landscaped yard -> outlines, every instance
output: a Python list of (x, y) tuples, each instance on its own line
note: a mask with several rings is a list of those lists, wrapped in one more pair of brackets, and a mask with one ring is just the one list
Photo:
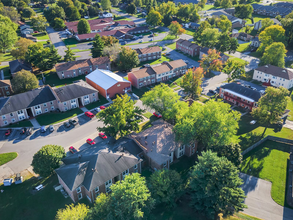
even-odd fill
[(69, 44), (71, 48), (72, 46), (73, 48), (73, 44), (75, 48), (76, 44), (81, 43), (74, 38), (67, 38), (69, 39), (64, 39), (63, 41), (67, 47)]
[(269, 18), (271, 17), (261, 15), (253, 14), (252, 16), (254, 20), (254, 23), (259, 22), (257, 21), (264, 20), (265, 18)]
[(287, 109), (289, 109), (290, 110), (288, 119), (293, 121), (293, 99), (292, 101), (293, 96), (292, 94), (288, 102)]
[(176, 42), (169, 44), (167, 44), (165, 45), (171, 49), (175, 50), (176, 48)]
[(189, 29), (184, 29), (186, 30), (185, 34), (193, 36), (195, 32), (195, 30)]
[(248, 41), (247, 43), (239, 44), (239, 47), (237, 49), (238, 52), (244, 52), (248, 50), (249, 48), (249, 44), (250, 44)]
[(179, 37), (175, 38), (177, 37), (174, 35), (169, 35), (169, 34), (165, 36), (162, 41), (168, 40), (172, 40), (176, 39)]
[(7, 61), (11, 61), (15, 59), (12, 57), (10, 53), (0, 53), (0, 63), (3, 62)]
[(207, 3), (201, 11), (206, 11), (212, 9), (214, 9), (214, 5), (207, 5)]
[(255, 149), (244, 156), (243, 162), (241, 166), (241, 171), (250, 175), (272, 182), (272, 186), (271, 195), (275, 202), (283, 206), (285, 205), (285, 195), (286, 185), (287, 169), (287, 165), (289, 157), (290, 146), (285, 144), (280, 143), (271, 141), (266, 141)]
[(108, 100), (99, 94), (99, 101), (94, 102), (89, 104), (85, 106), (88, 110), (90, 110), (94, 108), (98, 107), (105, 104), (109, 102)]
[(33, 127), (32, 123), (28, 120), (22, 120), (24, 121), (20, 121), (16, 123), (11, 124), (7, 126), (5, 126), (5, 128), (9, 128), (22, 127)]
[(0, 166), (16, 158), (17, 157), (17, 153), (16, 152), (12, 152), (10, 153), (6, 153), (0, 154)]
[(47, 33), (33, 33), (32, 35), (38, 39), (36, 40), (49, 40), (49, 37)]
[(233, 60), (237, 61), (241, 63), (245, 63), (244, 64), (248, 62), (244, 60), (237, 57), (235, 57), (231, 55), (230, 55), (227, 53), (225, 54), (229, 56), (229, 60)]
[(144, 114), (143, 112), (143, 116), (144, 116), (149, 119), (153, 116), (153, 114), (149, 112), (145, 112)]
[(83, 113), (83, 112), (80, 108), (76, 108), (65, 112), (55, 112), (43, 114), (36, 117), (36, 118), (40, 125), (49, 125), (59, 123), (67, 120), (78, 115), (79, 114)]
[(140, 66), (147, 64), (153, 65), (163, 63), (161, 62), (168, 61), (172, 61), (172, 59), (171, 59), (166, 56), (162, 55), (160, 59), (155, 60), (145, 61), (140, 63)]
[(145, 87), (138, 89), (133, 86), (132, 87), (132, 92), (141, 98), (145, 92), (149, 91), (149, 89)]

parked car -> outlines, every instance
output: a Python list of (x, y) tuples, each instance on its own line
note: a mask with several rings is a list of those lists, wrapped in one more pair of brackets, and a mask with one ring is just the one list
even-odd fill
[(5, 136), (9, 136), (11, 134), (12, 130), (13, 129), (9, 129), (5, 132)]
[(153, 41), (153, 39), (150, 39), (150, 41)]
[(46, 132), (46, 128), (47, 127), (43, 126), (41, 128), (41, 133), (45, 133)]
[(69, 122), (71, 124), (74, 126), (78, 124), (78, 122), (74, 119), (70, 119)]
[(100, 132), (99, 134), (99, 138), (100, 137), (103, 139), (107, 139), (107, 137), (104, 133)]
[(256, 120), (252, 120), (251, 122), (250, 120), (250, 124), (254, 125), (256, 122)]
[(28, 128), (26, 132), (26, 133), (28, 136), (32, 134), (33, 130), (32, 128)]
[(90, 118), (96, 117), (95, 116), (95, 115), (89, 111), (85, 112), (85, 115)]
[(99, 112), (98, 113), (102, 110), (98, 107), (94, 109), (96, 110), (95, 111)]
[(143, 35), (140, 35), (139, 38), (143, 38)]
[(67, 128), (71, 127), (71, 124), (68, 122), (64, 122), (64, 124), (63, 125)]
[(70, 148), (69, 146), (69, 151), (73, 154), (78, 152), (77, 149), (72, 146)]
[(151, 34), (147, 37), (153, 37), (155, 35)]
[(162, 115), (159, 113), (158, 112), (154, 112), (153, 115), (158, 118), (162, 118)]
[(101, 111), (102, 110), (106, 108), (105, 106), (100, 106)]
[(27, 129), (28, 128), (22, 128), (20, 132), (21, 135), (26, 133)]
[(54, 126), (50, 125), (49, 127), (49, 131), (52, 132), (54, 131)]
[(144, 41), (140, 40), (139, 43), (142, 43)]
[(213, 94), (217, 94), (217, 92), (213, 90), (209, 90), (209, 93)]
[(89, 139), (86, 140), (87, 143), (91, 145), (94, 145), (95, 143), (95, 141), (89, 138)]

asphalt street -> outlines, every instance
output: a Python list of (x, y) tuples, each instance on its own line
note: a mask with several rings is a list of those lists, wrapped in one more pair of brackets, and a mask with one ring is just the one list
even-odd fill
[(274, 202), (271, 196), (271, 191), (272, 183), (255, 177), (240, 173), (240, 177), (243, 179), (244, 183), (241, 187), (244, 191), (246, 196), (247, 196), (244, 202), (248, 207), (247, 209), (244, 209), (244, 213), (263, 219), (268, 220), (293, 220), (293, 209), (286, 208), (281, 206)]
[(259, 62), (260, 64), (260, 59), (250, 56), (249, 55), (245, 53), (235, 52), (235, 53), (231, 54), (233, 53), (229, 54), (232, 55), (243, 60), (247, 61), (249, 64), (245, 66), (245, 70), (248, 71), (252, 70), (258, 67)]
[(64, 56), (67, 49), (64, 43), (60, 37), (61, 37), (61, 33), (64, 33), (61, 31), (56, 31), (52, 28), (51, 27), (47, 27), (47, 32), (49, 36), (50, 40), (55, 47), (58, 51), (58, 54), (62, 56)]
[(220, 74), (215, 76), (211, 78), (204, 79), (202, 83), (202, 91), (205, 95), (206, 94), (210, 91), (208, 90), (214, 90), (218, 87), (220, 87), (223, 83), (224, 82), (227, 80), (228, 76), (227, 74), (223, 73)]

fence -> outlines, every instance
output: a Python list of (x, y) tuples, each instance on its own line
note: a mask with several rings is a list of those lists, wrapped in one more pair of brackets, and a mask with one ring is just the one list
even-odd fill
[(264, 138), (251, 146), (242, 152), (242, 155), (245, 155), (246, 154), (264, 142), (268, 140), (269, 140), (273, 141), (287, 144), (292, 145), (293, 145), (293, 140), (282, 138), (272, 136), (268, 136)]

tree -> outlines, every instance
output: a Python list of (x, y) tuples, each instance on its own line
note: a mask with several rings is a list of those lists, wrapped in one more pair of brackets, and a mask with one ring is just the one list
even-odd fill
[(200, 62), (200, 66), (203, 68), (205, 75), (210, 76), (212, 70), (213, 71), (219, 71), (221, 70), (223, 65), (221, 60), (220, 59), (220, 53), (219, 53), (214, 49), (209, 49), (208, 51), (208, 55), (204, 54)]
[(2, 22), (9, 26), (14, 30), (16, 31), (18, 29), (18, 25), (16, 23), (12, 22), (12, 21), (9, 17), (1, 15), (0, 16), (0, 22)]
[(245, 75), (245, 66), (247, 62), (246, 63), (240, 62), (236, 60), (228, 60), (225, 65), (225, 66), (222, 71), (227, 74), (228, 74), (228, 82), (229, 82), (238, 78), (241, 76)]
[(118, 58), (117, 63), (119, 70), (123, 70), (127, 71), (130, 70), (135, 67), (138, 66), (140, 61), (139, 60), (138, 55), (136, 51), (128, 47), (122, 47), (122, 48), (119, 54)]
[(223, 33), (231, 30), (232, 26), (232, 25), (231, 21), (226, 17), (228, 16), (221, 15), (221, 19), (219, 19), (218, 23), (217, 21), (217, 26)]
[(234, 38), (231, 38), (228, 33), (222, 33), (219, 38), (217, 44), (216, 42), (215, 48), (219, 51), (223, 53), (225, 52), (234, 53), (237, 49), (239, 45), (238, 40)]
[(202, 39), (202, 35), (203, 31), (209, 28), (211, 28), (211, 26), (208, 21), (205, 21), (201, 23), (199, 29), (198, 27), (197, 31), (195, 31), (193, 38), (196, 43), (200, 45), (201, 45)]
[(163, 18), (159, 12), (154, 10), (155, 9), (151, 9), (146, 18), (146, 23), (152, 26), (157, 26), (161, 24), (162, 22), (162, 18)]
[(220, 34), (218, 30), (219, 29), (212, 28), (208, 28), (206, 29), (202, 32), (201, 45), (205, 47), (212, 48), (214, 48), (218, 41), (220, 36)]
[(111, 194), (111, 205), (115, 210), (113, 214), (114, 219), (120, 220), (125, 219), (139, 219), (145, 217), (145, 212), (149, 213), (151, 209), (153, 209), (155, 201), (152, 198), (148, 188), (146, 184), (145, 177), (141, 177), (139, 173), (135, 173), (126, 176), (124, 180), (115, 184), (111, 186), (112, 193)]
[(72, 0), (58, 0), (57, 4), (58, 6), (63, 8), (65, 12), (67, 9), (67, 8), (73, 5), (74, 5)]
[(288, 41), (288, 46), (292, 48), (293, 46), (293, 18), (283, 18), (285, 19), (281, 19), (281, 23), (285, 30), (285, 36), (287, 37)]
[(242, 19), (247, 19), (251, 18), (253, 12), (253, 8), (250, 4), (244, 5), (246, 4), (241, 4), (235, 7), (235, 16)]
[(281, 117), (286, 109), (288, 101), (288, 97), (289, 91), (283, 87), (276, 88), (272, 87), (267, 87), (266, 92), (266, 94), (259, 99), (257, 108), (253, 109), (252, 113), (253, 117), (256, 117), (265, 127), (262, 137), (263, 137), (269, 125), (276, 123), (281, 120)]
[(227, 8), (231, 8), (232, 6), (232, 4), (230, 0), (222, 0), (221, 2), (221, 6), (226, 9)]
[[(117, 6), (119, 4), (120, 0), (111, 0), (111, 2), (113, 6)], [(138, 6), (136, 7), (140, 7), (142, 6)], [(140, 0), (140, 1), (141, 1), (142, 0)]]
[(64, 62), (75, 61), (76, 59), (77, 58), (73, 56), (75, 55), (69, 46), (68, 48), (67, 46), (67, 50), (64, 52), (66, 53), (64, 57)]
[(239, 187), (244, 183), (239, 176), (239, 172), (235, 166), (225, 157), (218, 157), (216, 153), (214, 153), (209, 150), (198, 157), (198, 163), (193, 168), (190, 175), (190, 181), (189, 186), (192, 198), (191, 205), (197, 210), (206, 214), (207, 217), (216, 219), (220, 213), (223, 213), (224, 217), (231, 215), (235, 212), (242, 211), (246, 206), (243, 202), (245, 198), (244, 191)]
[(96, 198), (94, 206), (89, 210), (87, 217), (88, 220), (93, 220), (97, 219), (104, 220), (111, 219), (112, 216), (111, 211), (111, 194), (107, 195), (103, 193), (102, 193)]
[(137, 13), (137, 9), (134, 3), (129, 4), (126, 8), (126, 12), (129, 14), (136, 14)]
[(266, 28), (270, 26), (274, 25), (274, 21), (273, 20), (269, 18), (264, 18), (266, 19), (261, 20), (261, 29), (258, 31), (261, 32)]
[(163, 169), (161, 170), (156, 171), (150, 176), (149, 183), (149, 188), (153, 198), (155, 199), (157, 205), (158, 204), (164, 204), (162, 205), (167, 206), (170, 208), (176, 206), (176, 201), (182, 193), (183, 192), (183, 188), (182, 186), (183, 182), (180, 175), (177, 171), (173, 170)]
[(12, 86), (15, 93), (22, 93), (39, 87), (39, 82), (35, 75), (29, 71), (23, 70), (20, 71), (14, 74), (14, 76), (12, 80)]
[(101, 2), (100, 3), (103, 10), (107, 10), (111, 9), (111, 4), (110, 0), (101, 0)]
[(73, 5), (72, 5), (68, 7), (65, 12), (67, 17), (68, 17), (70, 21), (73, 21), (78, 20), (82, 17), (81, 16), (78, 9)]
[(44, 16), (40, 15), (41, 16), (34, 17), (31, 19), (31, 23), (33, 27), (33, 29), (40, 32), (44, 32), (46, 31), (46, 27), (50, 26), (49, 25), (47, 22), (47, 20)]
[(24, 8), (22, 11), (22, 17), (27, 18), (32, 18), (30, 17), (35, 16), (36, 13), (35, 12), (32, 8), (26, 7), (28, 8)]
[(121, 50), (121, 47), (119, 43), (116, 43), (112, 46), (105, 46), (103, 50), (103, 56), (107, 56), (112, 60), (115, 62), (117, 61), (119, 54)]
[(86, 19), (83, 18), (79, 20), (77, 27), (78, 34), (84, 34), (91, 33), (91, 29), (89, 23)]
[(183, 29), (181, 24), (180, 24), (176, 21), (172, 21), (170, 25), (169, 27), (168, 25), (170, 35), (175, 35), (177, 39), (178, 35), (184, 34), (182, 33), (185, 33), (185, 29)]
[(63, 8), (58, 6), (59, 5), (54, 5), (56, 6), (50, 6), (49, 9), (44, 9), (44, 15), (49, 23), (50, 23), (50, 25), (54, 27), (55, 26), (54, 21), (57, 18), (59, 18), (63, 20), (65, 19), (65, 13)]
[(136, 106), (134, 106), (135, 102), (130, 99), (130, 97), (126, 94), (120, 97), (118, 96), (113, 100), (113, 104), (109, 107), (97, 114), (97, 118), (103, 122), (104, 126), (97, 129), (111, 135), (115, 138), (118, 136), (121, 137), (125, 136), (129, 134), (133, 131), (139, 131), (139, 123), (141, 123), (143, 110)]
[(93, 58), (100, 57), (102, 54), (104, 46), (104, 43), (101, 38), (99, 34), (96, 34), (95, 37), (93, 44), (93, 47), (91, 48), (92, 56)]
[(190, 94), (191, 98), (194, 99), (198, 97), (201, 93), (202, 90), (201, 85), (203, 77), (203, 69), (200, 67), (196, 68), (190, 69), (183, 75), (182, 80), (182, 88), (183, 88), (185, 93)]
[(60, 30), (65, 28), (66, 26), (64, 22), (65, 21), (60, 18), (55, 18), (53, 24), (54, 22), (54, 29)]
[(182, 4), (184, 5), (180, 5), (176, 15), (178, 16), (176, 17), (178, 17), (185, 20), (186, 23), (189, 18), (190, 14), (190, 8), (188, 4)]
[(189, 107), (188, 111), (185, 111), (180, 120), (179, 119), (174, 128), (176, 140), (181, 143), (186, 144), (193, 144), (196, 140), (202, 143), (204, 147), (212, 149), (213, 146), (222, 146), (239, 143), (238, 137), (236, 136), (238, 128), (238, 122), (240, 118), (240, 113), (235, 111), (231, 111), (229, 104), (221, 102), (217, 102), (213, 100), (206, 102), (204, 106), (195, 102)]
[(265, 51), (262, 57), (261, 56), (261, 61), (260, 65), (264, 65), (269, 64), (280, 67), (285, 67), (285, 59), (287, 50), (285, 49), (285, 45), (282, 43), (280, 42), (276, 43), (277, 42), (273, 43), (270, 46), (266, 47)]
[(113, 46), (115, 44), (119, 43), (118, 39), (112, 36), (102, 36), (101, 38), (104, 43), (104, 46)]
[(135, 1), (135, 6), (138, 7), (142, 7), (143, 5), (141, 0), (135, 0), (134, 3)]
[(65, 220), (63, 219), (70, 220), (84, 220), (87, 216), (89, 209), (89, 207), (82, 203), (79, 203), (75, 205), (74, 204), (66, 205), (66, 208), (62, 209), (59, 209), (55, 218), (57, 220)]
[(144, 105), (162, 114), (163, 119), (167, 120), (172, 121), (178, 116), (184, 112), (188, 107), (187, 103), (185, 102), (180, 102), (180, 96), (175, 92), (167, 85), (162, 83), (156, 86), (149, 91), (144, 94), (141, 99)]
[(14, 45), (18, 38), (17, 35), (16, 31), (13, 28), (13, 27), (8, 24), (4, 23), (5, 22), (0, 22), (0, 48), (4, 53)]
[(242, 153), (241, 146), (238, 144), (230, 144), (232, 145), (218, 146), (213, 146), (212, 151), (218, 153), (216, 154), (220, 157), (225, 157), (230, 161), (238, 168), (239, 168), (242, 161)]
[(28, 39), (24, 38), (20, 38), (16, 44), (14, 45), (14, 49), (11, 50), (11, 55), (16, 59), (20, 59), (24, 60), (25, 59), (25, 55), (28, 49), (28, 46), (34, 44), (34, 42)]
[(4, 8), (0, 8), (0, 14), (9, 18), (10, 18), (11, 21), (15, 23), (17, 23), (20, 19), (20, 15), (19, 15), (17, 10), (13, 7), (2, 7)]

